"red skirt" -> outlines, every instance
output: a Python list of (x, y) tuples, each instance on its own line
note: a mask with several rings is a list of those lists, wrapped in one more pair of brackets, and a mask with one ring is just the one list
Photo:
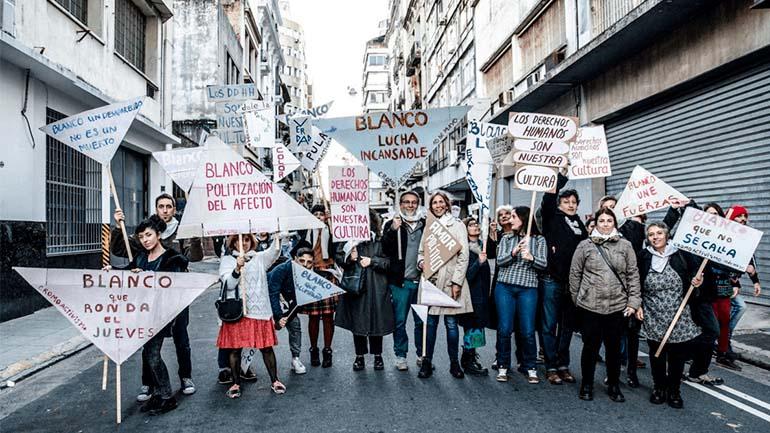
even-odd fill
[(270, 347), (277, 345), (277, 338), (274, 327), (273, 319), (261, 320), (244, 317), (236, 322), (223, 322), (220, 328), (216, 344), (219, 349), (227, 349), (254, 348), (258, 349)]

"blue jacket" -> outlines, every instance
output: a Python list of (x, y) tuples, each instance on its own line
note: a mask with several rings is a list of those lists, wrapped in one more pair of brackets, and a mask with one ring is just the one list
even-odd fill
[[(267, 273), (268, 281), (268, 292), (275, 323), (277, 324), (280, 319), (284, 316), (280, 302), (280, 296), (283, 295), (283, 297), (289, 304), (289, 312), (293, 309), (296, 304), (296, 300), (293, 277), (292, 260), (288, 260), (273, 268), (273, 269)], [(297, 313), (295, 311), (292, 316)]]

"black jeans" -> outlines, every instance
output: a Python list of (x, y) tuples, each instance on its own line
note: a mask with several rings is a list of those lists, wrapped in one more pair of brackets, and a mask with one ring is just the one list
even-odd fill
[(689, 377), (695, 378), (708, 373), (713, 351), (714, 345), (718, 338), (720, 329), (719, 325), (710, 302), (701, 302), (690, 306), (693, 320), (697, 325), (701, 327), (701, 334), (692, 341), (692, 363), (688, 372)]
[(144, 382), (144, 372), (143, 375), (143, 384), (147, 385), (153, 390), (153, 394), (165, 399), (172, 397), (172, 391), (167, 368), (161, 356), (161, 351), (163, 343), (164, 337), (160, 336), (155, 336), (144, 345), (142, 352), (142, 364), (147, 366), (149, 374), (147, 382)]
[[(355, 335), (354, 333), (353, 337), (356, 356), (362, 356), (368, 353), (376, 355), (382, 355), (383, 340), (383, 336), (373, 336)], [(368, 339), (368, 345), (366, 344)]]
[(597, 360), (602, 344), (605, 348), (605, 357), (608, 385), (615, 385), (619, 384), (621, 364), (621, 338), (623, 334), (625, 321), (622, 310), (607, 315), (595, 313), (582, 308), (578, 307), (582, 331), (583, 347), (581, 357), (581, 365), (582, 383), (586, 385), (593, 385)]
[[(175, 319), (172, 328), (173, 339), (175, 346), (178, 365), (178, 374), (180, 379), (187, 378), (191, 378), (192, 367), (191, 362), (191, 353), (189, 336), (187, 329), (189, 322), (189, 308), (185, 308)], [(142, 372), (142, 385), (151, 386), (151, 377), (152, 375), (150, 367), (143, 359)]]
[(673, 391), (679, 391), (681, 380), (688, 354), (692, 346), (689, 341), (680, 343), (667, 343), (658, 358), (654, 355), (659, 348), (660, 342), (648, 340), (650, 358), (650, 366), (655, 388)]
[(627, 371), (629, 375), (636, 374), (639, 348), (639, 334), (641, 325), (639, 321), (632, 317), (630, 317), (625, 319), (625, 329), (626, 345), (625, 345), (627, 365)]

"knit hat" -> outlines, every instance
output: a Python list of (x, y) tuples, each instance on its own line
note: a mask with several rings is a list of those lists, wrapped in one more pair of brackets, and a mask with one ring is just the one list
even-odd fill
[(732, 213), (729, 219), (734, 220), (740, 216), (744, 215), (748, 218), (748, 212), (746, 208), (742, 206), (738, 205), (734, 205), (731, 207)]

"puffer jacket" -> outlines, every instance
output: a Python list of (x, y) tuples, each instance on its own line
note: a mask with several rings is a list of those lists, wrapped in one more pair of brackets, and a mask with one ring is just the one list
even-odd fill
[[(609, 314), (624, 310), (627, 306), (637, 309), (641, 306), (640, 285), (640, 280), (635, 251), (630, 242), (615, 235), (603, 242), (592, 238), (584, 240), (578, 245), (572, 260), (569, 276), (570, 293), (573, 301), (577, 306), (599, 314)], [(598, 251), (597, 247), (602, 249), (622, 280), (625, 288), (612, 271)]]

